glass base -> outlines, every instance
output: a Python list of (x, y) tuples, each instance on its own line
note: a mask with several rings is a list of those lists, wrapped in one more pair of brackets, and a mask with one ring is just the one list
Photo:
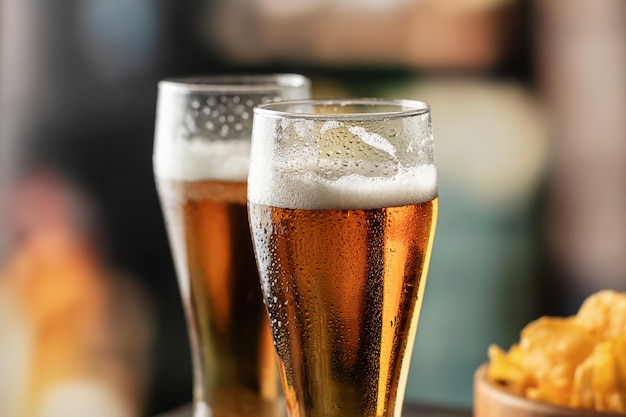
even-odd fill
[(209, 417), (211, 416), (211, 412), (209, 407), (207, 403), (200, 401), (198, 401), (194, 403), (193, 408), (193, 417)]

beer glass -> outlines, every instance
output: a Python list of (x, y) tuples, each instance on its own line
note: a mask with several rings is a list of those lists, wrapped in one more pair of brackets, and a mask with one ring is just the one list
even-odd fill
[(248, 188), (248, 207), (254, 247), (289, 415), (295, 417), (388, 417), (400, 415), (410, 360), (432, 247), (438, 207), (438, 196), (429, 107), (420, 101), (356, 100), (294, 101), (262, 105), (255, 109)]
[(194, 417), (277, 417), (284, 410), (275, 358), (266, 314), (264, 310), (247, 218), (246, 193), (253, 106), (274, 100), (308, 98), (310, 81), (301, 75), (282, 74), (263, 76), (221, 76), (172, 79), (159, 82), (153, 163), (155, 179), (171, 247), (186, 315), (191, 347), (194, 382)]

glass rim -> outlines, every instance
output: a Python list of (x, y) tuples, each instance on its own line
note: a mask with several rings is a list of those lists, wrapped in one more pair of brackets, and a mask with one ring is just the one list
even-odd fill
[[(262, 104), (255, 107), (253, 112), (260, 116), (291, 119), (329, 120), (384, 120), (416, 116), (430, 113), (430, 106), (426, 103), (418, 100), (406, 99), (362, 98), (341, 98), (339, 99), (316, 99), (286, 100)], [(362, 111), (350, 111), (334, 113), (316, 113), (308, 111), (299, 112), (290, 110), (298, 106), (332, 107), (337, 108), (353, 106), (358, 107)], [(388, 111), (363, 111), (368, 108), (390, 107)]]
[(292, 73), (275, 73), (271, 74), (226, 74), (204, 75), (192, 75), (186, 76), (165, 78), (158, 83), (159, 90), (170, 90), (182, 92), (218, 92), (222, 93), (226, 92), (241, 93), (259, 93), (275, 91), (285, 88), (297, 88), (310, 87), (310, 79), (304, 75)]

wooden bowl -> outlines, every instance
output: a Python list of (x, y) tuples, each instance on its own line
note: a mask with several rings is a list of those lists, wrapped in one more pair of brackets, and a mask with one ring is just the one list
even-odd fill
[(595, 411), (561, 407), (535, 401), (510, 393), (502, 387), (490, 381), (487, 377), (487, 370), (488, 364), (483, 364), (476, 372), (474, 376), (474, 417), (625, 417), (626, 414), (618, 413), (599, 412)]

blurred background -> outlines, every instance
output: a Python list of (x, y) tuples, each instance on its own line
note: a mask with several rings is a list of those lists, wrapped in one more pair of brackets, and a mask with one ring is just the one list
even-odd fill
[(619, 0), (191, 0), (72, 0), (66, 1), (0, 0), (0, 416), (149, 416), (191, 401), (191, 370), (184, 317), (153, 180), (151, 160), (157, 80), (187, 74), (297, 72), (311, 77), (314, 97), (378, 96), (421, 99), (432, 105), (440, 186), (440, 215), (428, 284), (407, 387), (407, 401), (466, 408), (471, 404), (473, 371), (485, 360), (489, 343), (508, 348), (527, 322), (541, 315), (570, 315), (585, 297), (598, 289), (626, 290), (626, 3)]

